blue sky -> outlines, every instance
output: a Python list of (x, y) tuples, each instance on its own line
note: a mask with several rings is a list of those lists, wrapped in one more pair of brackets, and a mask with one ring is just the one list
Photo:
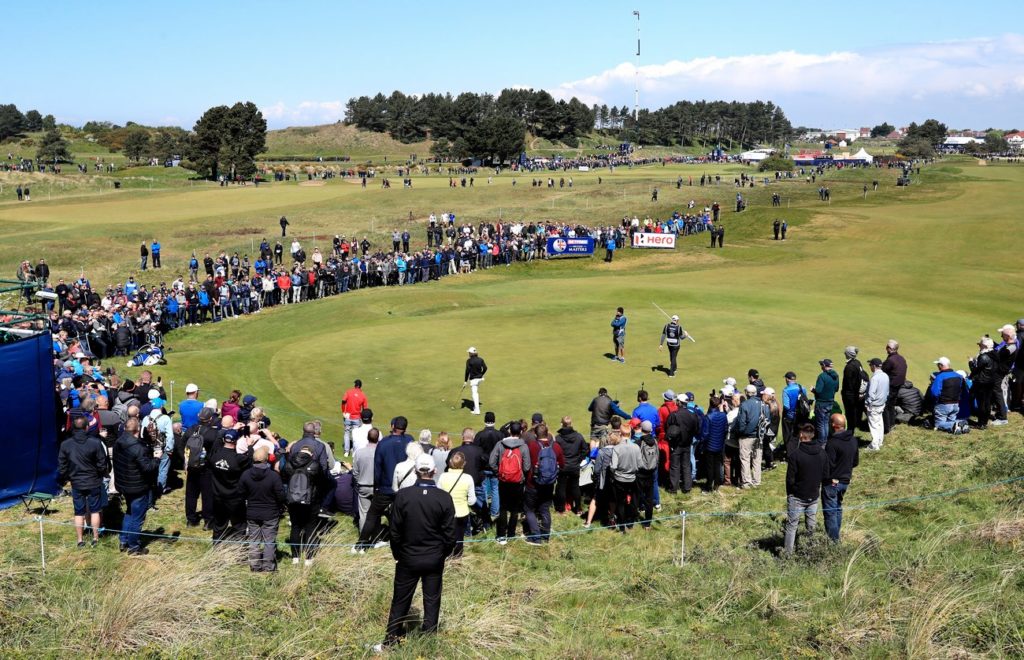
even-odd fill
[(9, 58), (0, 79), (0, 101), (38, 109), (74, 125), (91, 119), (191, 126), (208, 106), (250, 99), (263, 109), (271, 127), (329, 122), (341, 118), (348, 97), (378, 92), (497, 91), (508, 86), (542, 87), (563, 98), (576, 95), (588, 103), (632, 106), (636, 21), (631, 10), (641, 11), (641, 106), (656, 107), (683, 99), (772, 100), (780, 104), (794, 123), (828, 128), (870, 125), (886, 120), (899, 125), (933, 116), (955, 127), (1024, 127), (1024, 28), (1018, 28), (1016, 5), (1006, 2), (946, 5), (940, 2), (652, 2), (324, 2), (55, 2), (19, 3), (6, 7), (0, 36), (8, 50), (24, 47), (16, 67)]

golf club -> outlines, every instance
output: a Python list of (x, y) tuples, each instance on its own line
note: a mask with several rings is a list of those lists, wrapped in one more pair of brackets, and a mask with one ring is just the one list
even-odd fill
[[(661, 307), (652, 301), (652, 305), (656, 307), (663, 315), (671, 321), (672, 320), (671, 316), (664, 311)], [(691, 342), (696, 343), (695, 339), (691, 336), (689, 332), (686, 332), (686, 338), (690, 340)]]
[[(462, 396), (466, 387), (466, 383), (464, 382), (460, 389), (459, 393), (457, 397), (461, 405)], [(455, 406), (453, 403), (450, 407), (451, 410), (456, 410)]]

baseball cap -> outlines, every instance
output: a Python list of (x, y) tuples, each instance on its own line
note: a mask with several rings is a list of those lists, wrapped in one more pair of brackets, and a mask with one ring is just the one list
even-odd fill
[(539, 412), (534, 412), (531, 418), (531, 423), (536, 424), (543, 422), (543, 415)]
[(199, 411), (198, 418), (202, 421), (208, 421), (216, 415), (216, 411), (213, 409), (208, 407), (204, 407)]
[(792, 380), (796, 380), (797, 376), (795, 372), (789, 371), (785, 373), (784, 377), (787, 379)]
[(430, 455), (422, 454), (416, 458), (415, 467), (417, 472), (433, 472), (436, 468), (434, 460)]
[(472, 354), (476, 354), (477, 352), (476, 348), (472, 346), (467, 349), (467, 353)]
[(757, 392), (757, 388), (754, 384), (750, 384), (746, 386), (745, 385), (744, 391), (748, 394), (756, 394)]
[(762, 392), (763, 395), (767, 395), (774, 396), (776, 393), (774, 389), (770, 387), (766, 387)]
[(151, 399), (151, 402), (153, 407), (153, 411), (156, 412), (164, 405), (165, 401), (158, 396)]
[(735, 388), (737, 382), (735, 378), (731, 377), (729, 377), (723, 380), (723, 384)]
[(159, 390), (155, 389), (150, 389), (148, 393), (148, 399), (152, 401), (156, 399), (160, 396)]
[(937, 359), (934, 363), (941, 366), (948, 367), (950, 366), (950, 359), (944, 356)]
[(186, 394), (197, 393), (199, 390), (199, 386), (193, 383), (189, 383), (185, 389)]
[(368, 408), (364, 408), (360, 414), (360, 418), (363, 423), (368, 423), (372, 421), (373, 415), (372, 410)]
[(83, 352), (79, 351), (74, 354), (74, 358), (78, 359), (82, 359), (86, 357), (86, 356)]
[(679, 318), (681, 318), (677, 315), (672, 315), (671, 318), (672, 321), (679, 321)]
[(869, 366), (882, 366), (883, 362), (880, 358), (876, 357), (873, 358), (868, 361)]
[(819, 365), (831, 367), (833, 364), (832, 360), (828, 358), (825, 358), (819, 361)]
[(730, 397), (735, 393), (735, 388), (730, 385), (725, 385), (721, 390), (722, 395)]
[(257, 398), (256, 396), (250, 394), (243, 397), (243, 405), (250, 405), (256, 402)]
[(648, 420), (646, 420), (641, 423), (641, 429), (644, 433), (648, 433), (652, 432), (653, 428), (652, 423)]
[(1003, 333), (1016, 333), (1016, 326), (1009, 324), (1007, 324), (998, 329), (998, 332)]
[(671, 401), (676, 399), (676, 394), (673, 390), (669, 389), (664, 392), (663, 395), (664, 400)]
[(1015, 322), (1019, 325), (1024, 325), (1024, 318), (1020, 318)]

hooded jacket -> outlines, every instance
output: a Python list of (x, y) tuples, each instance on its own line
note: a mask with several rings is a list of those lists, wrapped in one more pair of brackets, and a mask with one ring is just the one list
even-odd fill
[(498, 473), (498, 468), (501, 456), (505, 449), (517, 449), (521, 452), (522, 456), (523, 476), (519, 483), (525, 483), (527, 472), (531, 469), (530, 454), (526, 444), (520, 437), (510, 437), (504, 439), (495, 446), (491, 453), (489, 460), (490, 469), (496, 474)]
[(836, 480), (843, 484), (850, 484), (853, 469), (859, 465), (859, 450), (857, 441), (852, 430), (846, 429), (833, 434), (828, 440), (825, 449), (828, 462), (828, 472), (825, 482), (830, 484), (831, 480)]
[(69, 481), (75, 490), (90, 490), (98, 488), (102, 485), (103, 479), (109, 472), (109, 464), (106, 448), (98, 437), (89, 435), (85, 429), (76, 429), (71, 437), (64, 441), (59, 449), (58, 470), (58, 483), (62, 484)]
[(802, 442), (787, 456), (786, 490), (787, 494), (803, 500), (817, 500), (820, 495), (822, 482), (827, 478), (829, 469), (827, 456), (821, 445), (815, 442)]
[(235, 447), (227, 447), (223, 442), (219, 441), (214, 444), (212, 451), (208, 453), (206, 461), (207, 469), (211, 471), (214, 497), (223, 501), (230, 500), (238, 500), (242, 498), (239, 488), (241, 476), (252, 464), (251, 452), (238, 454)]
[(580, 463), (589, 451), (589, 447), (582, 435), (572, 427), (564, 428), (559, 429), (556, 435), (555, 442), (561, 449), (565, 463), (561, 471), (568, 473), (578, 473), (580, 470)]
[(280, 475), (270, 467), (269, 463), (256, 463), (242, 474), (239, 484), (239, 492), (246, 503), (247, 519), (258, 522), (264, 522), (278, 519), (286, 506), (286, 499), (282, 481)]

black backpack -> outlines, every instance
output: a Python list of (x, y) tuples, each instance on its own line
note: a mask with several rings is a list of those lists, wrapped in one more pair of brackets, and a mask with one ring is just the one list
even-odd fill
[(311, 505), (315, 500), (316, 482), (320, 474), (320, 466), (311, 453), (302, 451), (290, 455), (289, 466), (291, 474), (288, 484), (287, 500), (289, 504)]
[(205, 443), (201, 427), (197, 427), (195, 431), (187, 438), (184, 448), (184, 458), (187, 471), (188, 470), (205, 467), (206, 452), (205, 451)]
[(795, 419), (796, 423), (803, 423), (808, 421), (811, 417), (812, 407), (810, 401), (807, 396), (806, 390), (801, 386), (798, 396), (796, 408)]

